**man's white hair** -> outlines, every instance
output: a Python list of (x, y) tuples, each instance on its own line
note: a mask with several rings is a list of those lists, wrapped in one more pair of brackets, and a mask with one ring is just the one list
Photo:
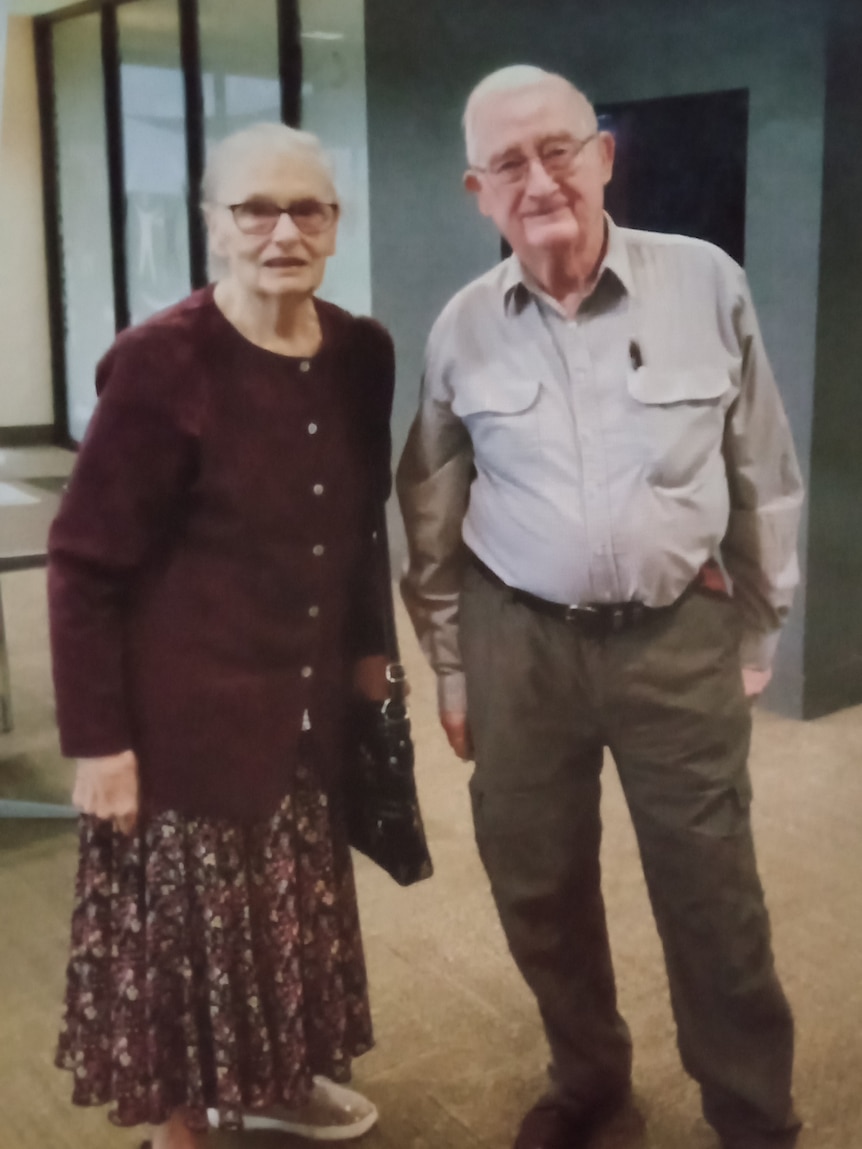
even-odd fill
[(560, 84), (569, 89), (582, 109), (588, 130), (595, 131), (598, 125), (594, 109), (587, 97), (570, 81), (562, 76), (532, 65), (518, 64), (502, 68), (488, 75), (476, 85), (468, 97), (463, 117), (463, 124), (468, 163), (475, 164), (479, 158), (476, 125), (476, 112), (479, 105), (494, 94), (533, 87), (548, 83)]
[(286, 156), (304, 160), (317, 166), (331, 187), (333, 198), (336, 198), (332, 165), (318, 138), (311, 133), (292, 128), (282, 123), (261, 122), (240, 130), (222, 139), (210, 152), (202, 179), (202, 197), (205, 204), (218, 204), (223, 175), (228, 171), (234, 171), (265, 157)]

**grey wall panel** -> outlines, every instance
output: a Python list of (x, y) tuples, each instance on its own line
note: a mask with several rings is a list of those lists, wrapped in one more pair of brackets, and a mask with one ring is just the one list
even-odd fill
[(805, 715), (815, 717), (845, 705), (862, 704), (862, 433), (862, 134), (862, 5), (839, 0), (829, 38), (823, 194), (823, 221), (820, 254), (820, 301), (817, 340), (817, 373), (811, 458), (809, 589), (806, 614)]

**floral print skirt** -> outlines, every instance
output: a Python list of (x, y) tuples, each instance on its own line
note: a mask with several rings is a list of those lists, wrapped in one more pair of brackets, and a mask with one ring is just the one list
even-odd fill
[(271, 819), (252, 825), (167, 811), (153, 815), (129, 838), (113, 830), (110, 823), (83, 815), (64, 1020), (55, 1063), (73, 1073), (73, 1102), (84, 1106), (111, 1103), (110, 1120), (119, 1126), (164, 1122), (175, 1108), (183, 1108), (190, 1128), (206, 1129), (206, 1107), (218, 1108), (222, 1127), (241, 1128), (243, 1112), (281, 1103), (293, 1108), (306, 1102), (314, 1073), (347, 1081), (351, 1059), (372, 1047), (372, 1035), (352, 868), (343, 829), (307, 755), (296, 770), (295, 783)]

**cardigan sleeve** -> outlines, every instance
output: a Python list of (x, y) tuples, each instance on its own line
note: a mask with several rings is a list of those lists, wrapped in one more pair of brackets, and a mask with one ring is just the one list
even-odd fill
[(124, 613), (133, 577), (168, 539), (182, 509), (183, 497), (195, 471), (197, 410), (193, 391), (199, 374), (183, 363), (170, 333), (145, 327), (124, 332), (98, 366), (96, 384), (100, 398), (82, 444), (68, 487), (50, 531), (48, 546), (48, 593), (53, 672), (62, 752), (69, 757), (103, 756), (134, 748), (124, 685), (123, 658)]
[(387, 331), (375, 321), (361, 318), (356, 324), (355, 349), (359, 391), (357, 396), (362, 414), (361, 422), (365, 431), (370, 472), (369, 499), (364, 515), (362, 552), (352, 590), (347, 637), (348, 654), (355, 659), (385, 651), (382, 601), (392, 579), (385, 537), (380, 537), (380, 509), (384, 508), (392, 487), (390, 422), (395, 380), (395, 363), (393, 342)]

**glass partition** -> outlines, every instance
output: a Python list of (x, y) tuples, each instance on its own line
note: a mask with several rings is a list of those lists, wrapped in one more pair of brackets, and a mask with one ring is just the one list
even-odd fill
[(65, 340), (69, 429), (72, 438), (81, 439), (95, 405), (94, 372), (96, 364), (115, 336), (115, 320), (100, 20), (96, 13), (57, 23), (53, 28), (54, 113), (56, 126), (58, 195), (61, 242), (61, 262), (65, 301)]
[(126, 259), (130, 321), (135, 324), (189, 294), (190, 285), (184, 83), (180, 59), (180, 32), (177, 0), (143, 0), (118, 7), (122, 125), (126, 214)]
[(259, 121), (279, 121), (281, 117), (281, 94), (278, 46), (278, 17), (276, 0), (245, 0), (241, 5), (232, 0), (199, 0), (199, 34), (204, 106), (205, 150), (232, 132)]
[(301, 37), (303, 61), (302, 126), (320, 137), (334, 161), (336, 184), (342, 203), (337, 253), (329, 262), (321, 295), (356, 314), (371, 313), (370, 230), (364, 23), (364, 0), (300, 0)]
[(204, 155), (221, 139), (235, 131), (259, 121), (279, 122), (281, 118), (281, 87), (279, 65), (278, 13), (276, 0), (246, 0), (241, 6), (232, 0), (199, 0), (199, 35), (204, 118)]
[(117, 323), (137, 323), (185, 296), (202, 272), (200, 233), (190, 234), (189, 181), (198, 181), (201, 155), (227, 134), (257, 121), (280, 122), (283, 107), (293, 107), (300, 77), (280, 74), (302, 56), (302, 126), (318, 135), (332, 157), (342, 210), (337, 254), (330, 262), (321, 294), (357, 314), (371, 311), (364, 0), (197, 0), (196, 7), (177, 0), (135, 0), (102, 9), (41, 17), (44, 100), (53, 110), (55, 133), (57, 270), (52, 270), (50, 292), (57, 336), (64, 341), (66, 377), (57, 383), (67, 391), (70, 437), (81, 440), (95, 404), (94, 368), (114, 337)]

